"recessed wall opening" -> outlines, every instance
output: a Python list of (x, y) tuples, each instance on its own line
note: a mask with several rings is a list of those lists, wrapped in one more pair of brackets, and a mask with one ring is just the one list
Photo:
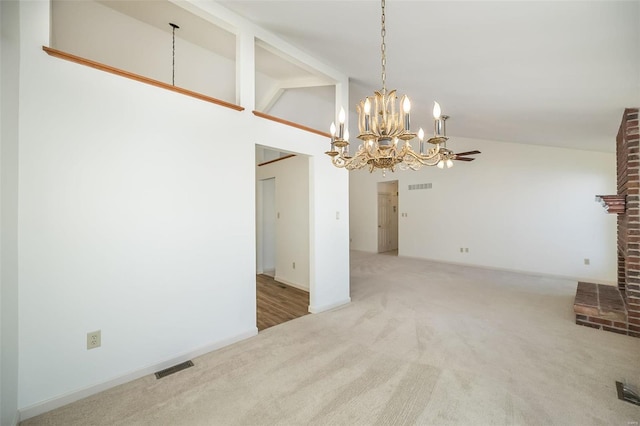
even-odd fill
[(309, 156), (276, 150), (268, 147), (256, 146), (256, 295), (257, 325), (260, 330), (297, 318), (308, 313), (310, 296), (309, 266), (310, 262), (309, 237)]
[[(271, 46), (260, 40), (256, 40), (255, 51), (256, 77), (256, 110), (264, 113), (315, 129), (327, 131), (330, 123), (334, 120), (335, 100), (335, 82)], [(313, 111), (306, 110), (299, 105), (313, 105)]]
[[(235, 104), (236, 46), (235, 35), (169, 1), (102, 1), (52, 0), (51, 47), (87, 59), (178, 87)], [(173, 29), (169, 23), (178, 24), (175, 34), (175, 49), (173, 42)]]

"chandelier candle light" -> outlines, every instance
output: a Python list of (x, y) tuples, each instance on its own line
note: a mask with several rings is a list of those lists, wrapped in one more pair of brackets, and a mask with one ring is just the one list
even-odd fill
[[(345, 126), (345, 111), (341, 107), (338, 119), (339, 126), (336, 133), (335, 123), (330, 124), (331, 148), (326, 154), (330, 156), (334, 166), (351, 170), (359, 169), (369, 166), (370, 173), (377, 169), (395, 171), (396, 166), (402, 170), (417, 170), (423, 166), (452, 167), (454, 158), (472, 162), (473, 158), (455, 158), (460, 155), (480, 153), (479, 151), (457, 154), (446, 148), (446, 121), (449, 117), (441, 114), (441, 106), (435, 101), (433, 110), (434, 122), (434, 136), (426, 141), (432, 146), (425, 150), (424, 132), (421, 127), (416, 135), (412, 132), (410, 115), (411, 103), (406, 95), (402, 96), (398, 107), (396, 90), (386, 91), (386, 51), (385, 0), (382, 0), (381, 37), (382, 90), (374, 92), (374, 96), (362, 99), (356, 107), (358, 114), (359, 139), (363, 141), (353, 157), (349, 156), (349, 136)], [(417, 136), (419, 140), (419, 153), (413, 150), (411, 143)]]

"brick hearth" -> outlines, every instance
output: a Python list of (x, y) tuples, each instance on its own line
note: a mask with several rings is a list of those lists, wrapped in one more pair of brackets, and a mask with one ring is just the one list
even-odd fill
[(624, 299), (619, 289), (614, 286), (581, 282), (579, 281), (574, 306), (574, 311), (576, 314), (576, 324), (618, 333), (628, 335), (627, 320), (627, 312)]

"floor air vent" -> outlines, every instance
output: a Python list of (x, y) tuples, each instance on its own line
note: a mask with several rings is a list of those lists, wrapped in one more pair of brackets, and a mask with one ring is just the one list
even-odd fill
[(623, 384), (622, 382), (616, 381), (616, 386), (618, 397), (619, 399), (636, 405), (640, 405), (640, 397), (634, 389), (629, 386)]
[(179, 364), (178, 364), (155, 373), (156, 379), (160, 379), (167, 376), (185, 369), (194, 366), (194, 363), (190, 360), (187, 361)]

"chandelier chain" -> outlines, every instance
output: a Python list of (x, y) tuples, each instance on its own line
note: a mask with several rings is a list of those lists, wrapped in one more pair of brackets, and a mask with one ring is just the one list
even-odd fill
[(175, 86), (175, 31), (180, 28), (179, 26), (173, 23), (169, 23), (169, 24), (172, 28), (172, 85)]
[(382, 40), (381, 47), (381, 61), (382, 71), (381, 75), (382, 81), (382, 93), (385, 94), (386, 92), (386, 45), (385, 41), (386, 33), (386, 27), (385, 22), (386, 18), (385, 11), (385, 0), (381, 0), (382, 11), (381, 20), (381, 36)]
[(175, 27), (173, 27), (172, 36), (172, 85), (176, 86), (175, 85)]

